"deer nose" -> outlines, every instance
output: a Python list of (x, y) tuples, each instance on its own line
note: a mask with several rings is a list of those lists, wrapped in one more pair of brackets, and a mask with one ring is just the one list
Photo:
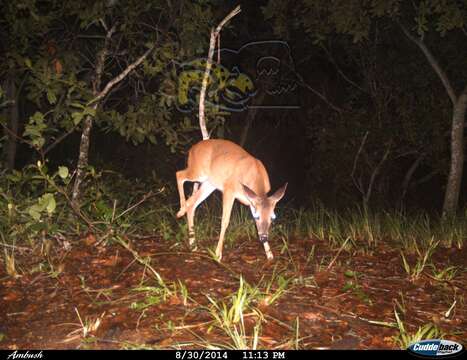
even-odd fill
[(268, 242), (268, 235), (266, 234), (259, 234), (259, 241), (262, 243)]

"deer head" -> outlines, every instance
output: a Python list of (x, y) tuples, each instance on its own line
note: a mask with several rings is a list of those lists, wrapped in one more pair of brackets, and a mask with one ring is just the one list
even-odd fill
[(268, 243), (268, 235), (270, 226), (272, 222), (276, 217), (274, 210), (277, 203), (284, 196), (287, 186), (287, 182), (283, 186), (278, 189), (275, 193), (268, 197), (267, 195), (261, 196), (257, 194), (247, 186), (242, 184), (244, 192), (250, 204), (250, 208), (254, 219), (255, 219), (259, 240), (264, 246), (268, 260), (274, 259)]

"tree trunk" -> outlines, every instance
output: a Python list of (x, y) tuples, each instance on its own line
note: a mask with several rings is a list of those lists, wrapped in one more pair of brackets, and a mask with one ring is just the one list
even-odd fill
[[(83, 127), (79, 151), (79, 155), (75, 180), (73, 187), (72, 198), (72, 205), (75, 210), (79, 209), (81, 183), (83, 182), (85, 175), (85, 169), (88, 164), (89, 152), (90, 136), (93, 123), (93, 116), (87, 115), (83, 123)], [(101, 85), (102, 75), (104, 68), (105, 60), (107, 55), (111, 37), (116, 28), (115, 25), (107, 32), (104, 45), (102, 49), (97, 56), (97, 60), (94, 79), (92, 83), (93, 93), (94, 97), (98, 96)], [(95, 111), (98, 107), (99, 101), (95, 101), (92, 107)]]
[(464, 156), (464, 128), (465, 116), (467, 105), (467, 86), (466, 86), (454, 105), (451, 134), (451, 162), (444, 200), (443, 209), (443, 218), (454, 216), (458, 207), (459, 198), (461, 187), (463, 170)]
[(464, 156), (463, 140), (465, 116), (467, 104), (467, 85), (464, 89), (461, 94), (457, 97), (454, 89), (447, 75), (423, 40), (415, 37), (401, 24), (399, 24), (406, 36), (420, 48), (430, 65), (441, 81), (453, 105), (453, 110), (451, 134), (451, 158), (450, 169), (445, 194), (442, 214), (443, 218), (449, 217), (455, 215), (458, 205), (462, 179)]
[[(80, 192), (81, 184), (84, 179), (85, 173), (85, 169), (88, 164), (89, 152), (90, 136), (93, 123), (93, 118), (89, 115), (84, 119), (83, 127), (80, 144), (79, 153), (76, 176), (73, 188), (72, 197), (72, 205), (75, 209), (79, 209)], [(97, 108), (97, 103), (94, 107)]]
[(4, 154), (5, 158), (6, 168), (10, 170), (14, 169), (15, 165), (17, 149), (17, 140), (15, 136), (18, 134), (19, 122), (18, 106), (17, 99), (18, 101), (17, 90), (14, 76), (10, 74), (5, 82), (6, 99), (13, 102), (7, 106), (4, 111), (5, 115), (7, 119), (7, 125), (6, 125), (11, 132), (7, 134), (7, 141)]
[[(97, 61), (94, 80), (92, 85), (94, 98), (91, 103), (92, 105), (92, 109), (97, 110), (101, 100), (105, 97), (114, 86), (120, 82), (132, 71), (143, 62), (146, 57), (155, 49), (155, 44), (146, 50), (141, 56), (128, 66), (117, 76), (107, 83), (102, 91), (100, 91), (102, 78), (105, 62), (109, 48), (111, 38), (116, 29), (116, 23), (107, 32), (104, 46), (97, 57)], [(89, 152), (90, 136), (93, 123), (93, 117), (88, 115), (85, 118), (83, 125), (76, 176), (73, 188), (72, 199), (72, 205), (75, 210), (79, 209), (80, 191), (80, 187), (85, 175), (85, 169), (88, 164)]]

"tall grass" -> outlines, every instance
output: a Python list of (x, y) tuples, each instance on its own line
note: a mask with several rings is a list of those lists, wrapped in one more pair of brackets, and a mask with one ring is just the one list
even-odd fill
[[(83, 196), (81, 211), (85, 217), (77, 217), (66, 202), (66, 195), (70, 190), (71, 174), (59, 172), (48, 174), (45, 165), (29, 167), (22, 172), (14, 172), (0, 179), (0, 245), (3, 249), (1, 258), (9, 274), (15, 274), (17, 265), (14, 260), (17, 246), (34, 247), (48, 239), (63, 238), (76, 238), (89, 231), (91, 226), (99, 242), (115, 239), (123, 235), (129, 238), (141, 236), (161, 237), (174, 247), (187, 245), (188, 232), (185, 219), (176, 219), (175, 215), (178, 207), (177, 194), (174, 186), (152, 179), (153, 185), (124, 178), (116, 173), (106, 172), (98, 173), (91, 171)], [(432, 253), (432, 245), (462, 248), (467, 238), (467, 212), (456, 218), (441, 220), (423, 213), (409, 214), (403, 211), (372, 211), (359, 207), (354, 207), (344, 211), (329, 210), (320, 203), (315, 203), (310, 209), (290, 209), (279, 203), (276, 210), (278, 218), (269, 230), (272, 241), (279, 238), (286, 247), (292, 237), (311, 238), (326, 241), (331, 249), (371, 251), (383, 242), (403, 251), (405, 255), (425, 256)], [(222, 212), (222, 197), (214, 193), (209, 199), (198, 207), (195, 219), (195, 229), (198, 242), (215, 242), (219, 235)], [(233, 209), (226, 237), (227, 248), (241, 239), (255, 240), (257, 236), (255, 224), (248, 208), (237, 203)], [(161, 189), (157, 194), (139, 203), (147, 195), (148, 189)]]
[(338, 248), (349, 238), (354, 245), (358, 244), (368, 249), (375, 248), (382, 240), (411, 254), (417, 254), (423, 249), (430, 247), (434, 243), (438, 243), (443, 246), (462, 248), (467, 237), (467, 220), (465, 216), (444, 220), (432, 218), (425, 213), (415, 214), (408, 214), (402, 211), (382, 212), (372, 212), (358, 207), (340, 212), (329, 210), (320, 204), (316, 204), (309, 210), (287, 210), (285, 221), (288, 225), (289, 235), (320, 239), (328, 242), (331, 247)]
[[(258, 290), (248, 285), (241, 276), (238, 291), (233, 293), (228, 302), (220, 301), (213, 298), (207, 295), (210, 305), (207, 309), (214, 322), (213, 326), (219, 330), (227, 337), (228, 341), (218, 344), (211, 344), (207, 341), (203, 345), (209, 348), (218, 348), (218, 347), (230, 349), (257, 349), (259, 337), (261, 330), (261, 324), (263, 317), (261, 313), (253, 304), (258, 296)], [(252, 318), (254, 322), (253, 328), (250, 333), (245, 324), (245, 316)], [(247, 315), (245, 311), (249, 312)]]

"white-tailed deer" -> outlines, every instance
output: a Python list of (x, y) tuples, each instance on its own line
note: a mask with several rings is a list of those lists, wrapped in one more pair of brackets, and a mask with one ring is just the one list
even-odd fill
[[(197, 206), (209, 196), (216, 189), (223, 192), (223, 209), (220, 235), (216, 251), (216, 255), (219, 261), (222, 259), (224, 236), (229, 223), (232, 207), (235, 199), (250, 207), (252, 213), (255, 220), (259, 239), (263, 244), (268, 259), (273, 260), (273, 255), (268, 242), (268, 233), (271, 222), (275, 217), (274, 210), (277, 203), (284, 195), (287, 183), (280, 188), (272, 195), (268, 197), (267, 194), (270, 190), (270, 184), (267, 172), (261, 161), (255, 158), (235, 143), (226, 140), (216, 139), (202, 141), (192, 146), (188, 155), (187, 169), (176, 172), (177, 183), (180, 199), (180, 209), (177, 215), (178, 219), (187, 213), (190, 246), (195, 245), (194, 216)], [(194, 189), (191, 197), (186, 201), (183, 185), (185, 181), (195, 182)]]

